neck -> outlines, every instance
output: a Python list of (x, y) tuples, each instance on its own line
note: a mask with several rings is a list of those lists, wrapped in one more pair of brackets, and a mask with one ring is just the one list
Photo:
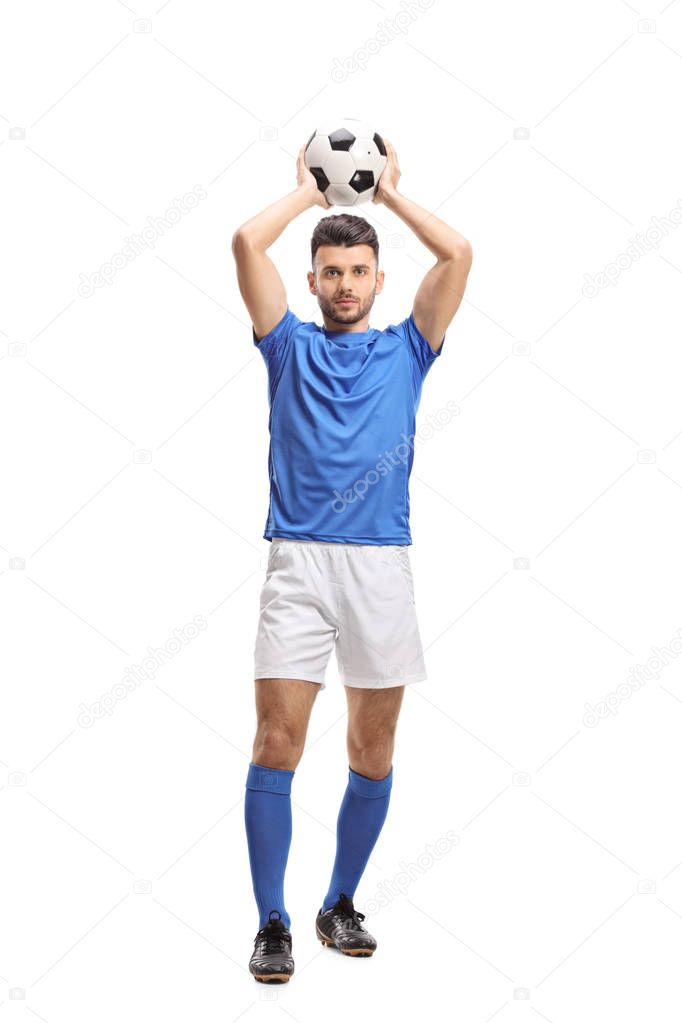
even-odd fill
[(331, 332), (344, 333), (355, 333), (353, 332), (363, 333), (369, 331), (369, 316), (364, 317), (362, 320), (352, 323), (345, 323), (332, 320), (329, 316), (323, 315), (323, 320), (325, 329)]

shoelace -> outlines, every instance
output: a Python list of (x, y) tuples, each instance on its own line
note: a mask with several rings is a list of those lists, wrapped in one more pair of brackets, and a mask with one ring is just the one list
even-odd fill
[(341, 914), (350, 918), (350, 921), (343, 921), (346, 927), (351, 920), (360, 930), (361, 928), (361, 921), (365, 920), (365, 915), (359, 911), (355, 910), (352, 901), (346, 896), (342, 894), (339, 900), (339, 909)]
[(274, 927), (265, 925), (260, 936), (260, 940), (263, 944), (261, 950), (263, 954), (284, 953), (287, 951), (285, 941), (286, 931), (281, 927)]

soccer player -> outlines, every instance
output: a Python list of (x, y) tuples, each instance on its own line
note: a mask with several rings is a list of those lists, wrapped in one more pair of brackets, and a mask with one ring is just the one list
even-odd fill
[(393, 210), (437, 259), (417, 290), (409, 317), (383, 329), (369, 327), (369, 314), (384, 285), (384, 272), (378, 269), (378, 238), (372, 226), (362, 217), (343, 214), (321, 218), (311, 239), (312, 270), (307, 273), (309, 292), (317, 298), (323, 324), (300, 320), (289, 307), (283, 283), (267, 251), (293, 218), (315, 205), (331, 208), (304, 161), (304, 146), (297, 156), (297, 188), (242, 225), (231, 239), (240, 291), (252, 321), (253, 339), (265, 361), (268, 379), (270, 500), (263, 537), (271, 541), (254, 652), (257, 728), (246, 782), (245, 823), (253, 889), (259, 912), (259, 927), (248, 968), (258, 981), (288, 981), (293, 973), (291, 922), (284, 903), (283, 885), (292, 832), (291, 784), (304, 747), (312, 706), (324, 683), (332, 646), (348, 701), (348, 780), (338, 816), (336, 854), (329, 885), (316, 917), (316, 934), (323, 944), (348, 955), (372, 955), (377, 944), (352, 904), (355, 891), (386, 818), (392, 783), (394, 738), (405, 685), (426, 679), (408, 548), (411, 543), (408, 482), (414, 455), (415, 418), (424, 378), (441, 352), (446, 330), (461, 303), (472, 259), (471, 245), (461, 234), (398, 191), (400, 172), (395, 149), (386, 139), (387, 160), (372, 201)]

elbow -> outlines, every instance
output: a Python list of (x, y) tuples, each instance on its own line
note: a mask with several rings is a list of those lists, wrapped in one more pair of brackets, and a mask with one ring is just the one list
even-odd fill
[(465, 264), (470, 268), (473, 257), (473, 250), (471, 244), (467, 239), (464, 239), (456, 248), (453, 258), (459, 262)]
[(467, 270), (471, 266), (473, 255), (472, 247), (467, 239), (463, 239), (446, 252), (445, 261), (452, 262), (466, 266)]
[(231, 245), (232, 252), (236, 254), (237, 251), (243, 247), (246, 240), (246, 235), (243, 229), (239, 228), (232, 236)]
[(254, 238), (250, 231), (242, 226), (233, 234), (231, 246), (233, 254), (236, 255), (246, 249), (254, 247)]
[(468, 275), (472, 264), (473, 252), (471, 244), (464, 238), (456, 247), (450, 258), (464, 274)]

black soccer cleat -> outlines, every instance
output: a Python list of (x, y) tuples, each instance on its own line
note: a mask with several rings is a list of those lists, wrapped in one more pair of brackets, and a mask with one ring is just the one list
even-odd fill
[[(258, 982), (288, 982), (294, 971), (294, 961), (292, 957), (292, 935), (285, 925), (278, 910), (274, 909), (269, 912), (269, 918), (265, 925), (259, 930), (254, 941), (254, 949), (249, 962), (249, 970)], [(272, 917), (276, 912), (277, 918)]]
[(316, 920), (316, 933), (323, 945), (336, 948), (344, 954), (354, 956), (371, 956), (378, 945), (376, 940), (360, 923), (366, 916), (354, 909), (352, 899), (342, 893), (335, 905), (325, 911), (319, 910)]

